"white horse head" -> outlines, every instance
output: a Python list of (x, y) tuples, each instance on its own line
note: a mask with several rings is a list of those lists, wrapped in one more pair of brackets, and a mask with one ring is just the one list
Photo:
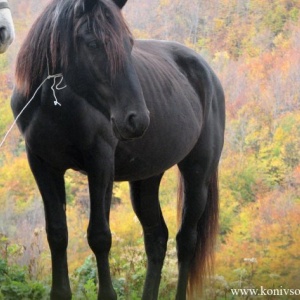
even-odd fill
[(15, 35), (13, 22), (11, 14), (7, 1), (3, 0), (0, 0), (0, 53), (4, 53), (7, 49), (14, 39)]

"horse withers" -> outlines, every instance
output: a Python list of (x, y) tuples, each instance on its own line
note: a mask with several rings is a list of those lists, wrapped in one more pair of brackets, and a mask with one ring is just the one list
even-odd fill
[[(217, 170), (223, 144), (225, 119), (224, 96), (220, 82), (205, 61), (195, 52), (177, 43), (152, 40), (134, 40), (122, 17), (121, 10), (127, 0), (53, 0), (34, 24), (18, 55), (16, 74), (16, 86), (12, 99), (12, 108), (19, 127), (25, 138), (29, 163), (41, 193), (45, 209), (47, 235), (52, 257), (52, 280), (51, 299), (71, 299), (66, 253), (68, 238), (65, 208), (66, 204), (64, 173), (70, 168), (87, 173), (90, 195), (90, 218), (88, 228), (88, 242), (96, 257), (98, 269), (99, 287), (98, 300), (117, 299), (111, 280), (108, 257), (112, 241), (109, 223), (109, 216), (113, 181), (129, 181), (133, 208), (143, 227), (145, 246), (148, 262), (142, 300), (153, 300), (158, 298), (159, 286), (168, 237), (168, 231), (161, 211), (158, 196), (160, 182), (165, 170), (177, 164), (181, 173), (182, 188), (180, 209), (181, 223), (177, 238), (178, 266), (179, 271), (176, 300), (185, 300), (188, 293), (191, 297), (199, 297), (204, 278), (210, 273), (213, 263), (213, 249), (218, 227), (218, 199)], [(62, 74), (60, 83), (55, 82), (55, 74)], [(23, 112), (24, 107), (34, 95), (34, 99)]]
[(15, 35), (14, 31), (14, 27), (12, 18), (8, 3), (7, 1), (1, 0), (0, 1), (0, 53), (4, 53), (11, 44), (13, 42)]

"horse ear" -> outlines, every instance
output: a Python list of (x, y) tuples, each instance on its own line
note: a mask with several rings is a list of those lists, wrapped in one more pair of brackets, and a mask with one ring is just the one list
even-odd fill
[(77, 2), (77, 3), (75, 7), (75, 15), (76, 17), (80, 17), (85, 13), (87, 13), (91, 11), (94, 7), (98, 1), (99, 0), (85, 0)]
[(113, 0), (113, 1), (121, 10), (123, 8), (127, 1), (128, 0)]
[(84, 12), (86, 13), (91, 11), (94, 7), (98, 1), (99, 0), (84, 0), (83, 2), (84, 8)]

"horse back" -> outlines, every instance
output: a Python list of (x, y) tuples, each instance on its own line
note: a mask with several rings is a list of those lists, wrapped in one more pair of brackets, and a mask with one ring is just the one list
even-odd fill
[[(187, 89), (192, 88), (197, 95), (203, 109), (204, 116), (210, 106), (211, 102), (214, 98), (220, 102), (224, 101), (224, 93), (220, 81), (203, 57), (191, 49), (181, 44), (176, 42), (153, 40), (137, 40), (135, 44), (135, 51), (133, 55), (136, 56), (138, 62), (137, 65), (142, 61), (146, 64), (148, 64), (148, 72), (150, 63), (155, 66), (155, 73), (158, 73), (165, 69), (172, 69), (172, 78), (177, 77), (179, 82), (184, 85), (179, 87), (182, 89)], [(161, 78), (156, 74), (157, 80), (161, 80)], [(187, 79), (188, 85), (186, 82)]]

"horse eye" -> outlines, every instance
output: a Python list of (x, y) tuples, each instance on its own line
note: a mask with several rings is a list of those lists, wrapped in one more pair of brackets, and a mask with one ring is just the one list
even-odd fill
[(111, 19), (111, 15), (109, 11), (107, 10), (105, 10), (104, 14), (107, 20), (110, 20)]
[(110, 42), (110, 39), (107, 35), (104, 39), (105, 46), (106, 44), (107, 46)]
[(87, 44), (88, 47), (92, 49), (96, 49), (100, 48), (100, 47), (99, 43), (95, 40), (92, 41)]

